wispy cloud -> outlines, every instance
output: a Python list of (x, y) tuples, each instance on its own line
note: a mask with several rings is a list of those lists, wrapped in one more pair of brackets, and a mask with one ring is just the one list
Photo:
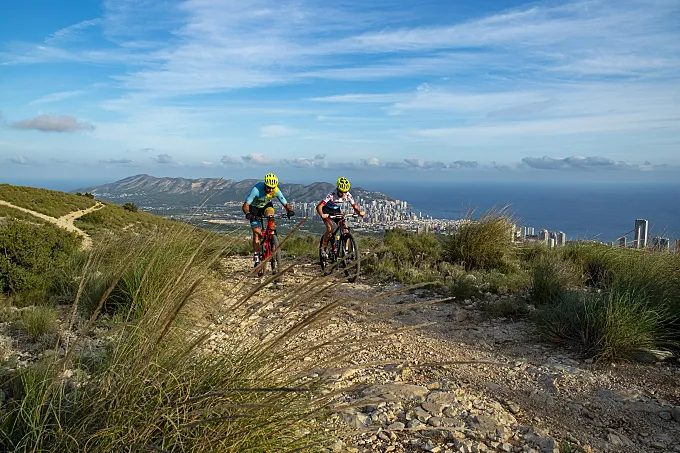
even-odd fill
[[(170, 153), (151, 158), (154, 162), (175, 165), (196, 149), (201, 161), (234, 166), (279, 164), (305, 168), (349, 165), (420, 170), (483, 168), (482, 159), (520, 161), (525, 155), (547, 153), (567, 155), (573, 142), (588, 142), (579, 152), (608, 155), (615, 163), (630, 159), (633, 145), (668, 157), (680, 143), (680, 3), (672, 0), (584, 0), (523, 4), (504, 10), (470, 9), (466, 19), (444, 2), (418, 4), (414, 1), (381, 0), (373, 3), (257, 0), (245, 3), (198, 0), (102, 0), (102, 17), (76, 23), (53, 33), (42, 42), (1, 42), (0, 65), (33, 65), (56, 62), (90, 65), (87, 70), (112, 83), (105, 100), (81, 110), (98, 124), (92, 140), (119, 145), (106, 152), (143, 147)], [(8, 125), (15, 128), (49, 131), (93, 131), (92, 123), (57, 115), (43, 115)], [(82, 95), (80, 86), (60, 86), (51, 94), (40, 93), (23, 100), (22, 106), (54, 103)], [(351, 149), (353, 163), (330, 162), (329, 158), (289, 157), (292, 151), (322, 149), (330, 156)], [(237, 149), (258, 150), (246, 156), (221, 156), (226, 136)], [(458, 163), (448, 161), (455, 154)]]
[(80, 90), (73, 91), (59, 92), (49, 94), (30, 102), (29, 105), (37, 105), (58, 102), (84, 94), (87, 92)]
[(71, 41), (81, 39), (83, 31), (88, 28), (99, 25), (102, 21), (99, 19), (92, 19), (90, 20), (86, 20), (70, 26), (58, 30), (50, 35), (45, 39), (45, 43), (50, 44), (57, 44), (66, 41)]
[(27, 119), (17, 122), (11, 124), (10, 127), (14, 129), (27, 130), (36, 130), (46, 132), (70, 132), (91, 131), (95, 130), (95, 126), (88, 122), (79, 120), (73, 116), (63, 115), (41, 115), (31, 119)]

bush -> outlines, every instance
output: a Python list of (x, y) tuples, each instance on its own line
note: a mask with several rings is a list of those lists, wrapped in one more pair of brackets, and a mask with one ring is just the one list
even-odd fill
[(365, 250), (369, 252), (375, 252), (374, 256), (368, 258), (364, 265), (364, 271), (388, 279), (394, 279), (406, 283), (416, 283), (441, 280), (440, 266), (441, 241), (433, 234), (420, 234), (399, 229), (392, 229), (385, 232), (381, 243), (360, 245), (360, 250)]
[(47, 288), (56, 283), (70, 255), (77, 252), (81, 239), (74, 234), (55, 227), (44, 225), (36, 225), (21, 221), (9, 220), (4, 225), (0, 225), (0, 292), (10, 293)]
[(123, 208), (124, 209), (131, 212), (138, 212), (138, 208), (135, 203), (129, 202), (127, 202), (122, 206)]
[(20, 312), (19, 318), (15, 325), (27, 335), (33, 342), (44, 336), (50, 336), (56, 333), (58, 328), (57, 312), (53, 308), (42, 306), (28, 307)]
[(558, 255), (554, 253), (538, 259), (533, 265), (531, 283), (529, 298), (536, 306), (540, 305), (554, 303), (566, 290), (578, 289), (583, 285), (583, 278), (577, 266), (570, 262), (564, 260)]
[(503, 210), (492, 209), (483, 214), (478, 220), (469, 220), (458, 227), (451, 235), (447, 236), (444, 242), (444, 251), (443, 258), (448, 262), (461, 264), (468, 270), (482, 269), (486, 270), (495, 269), (505, 271), (512, 267), (516, 259), (515, 247), (512, 241), (512, 227), (514, 223), (510, 216)]
[(556, 302), (546, 306), (538, 312), (536, 320), (539, 335), (547, 340), (577, 347), (586, 354), (601, 359), (609, 360), (627, 358), (632, 350), (639, 348), (649, 348), (669, 344), (669, 333), (666, 327), (671, 318), (668, 311), (654, 305), (643, 295), (625, 291), (593, 292), (569, 291), (561, 294)]

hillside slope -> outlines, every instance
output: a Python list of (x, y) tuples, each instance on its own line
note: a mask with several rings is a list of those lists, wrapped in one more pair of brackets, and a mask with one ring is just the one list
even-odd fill
[[(142, 174), (129, 177), (113, 183), (79, 189), (76, 191), (93, 193), (100, 199), (123, 203), (129, 201), (142, 205), (156, 204), (157, 205), (188, 206), (200, 204), (209, 199), (209, 204), (222, 204), (226, 202), (243, 201), (252, 187), (259, 180), (249, 179), (238, 181), (232, 179), (202, 178), (198, 179), (176, 178), (159, 178), (148, 175)], [(316, 182), (309, 185), (280, 183), (280, 187), (288, 201), (307, 202), (316, 202), (322, 199), (335, 186), (325, 182)], [(352, 187), (353, 196), (373, 200), (394, 200), (388, 196), (380, 192), (369, 191), (359, 187)]]

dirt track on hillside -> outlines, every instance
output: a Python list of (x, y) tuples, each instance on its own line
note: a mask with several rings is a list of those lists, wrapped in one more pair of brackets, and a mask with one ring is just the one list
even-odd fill
[(89, 235), (75, 226), (73, 221), (86, 214), (95, 211), (104, 207), (104, 203), (98, 202), (93, 206), (84, 210), (74, 211), (58, 218), (45, 215), (32, 210), (17, 206), (3, 200), (0, 200), (0, 205), (7, 206), (19, 210), (51, 223), (59, 227), (76, 234), (82, 237), (83, 241), (81, 245), (81, 249), (86, 250), (92, 248), (92, 240)]

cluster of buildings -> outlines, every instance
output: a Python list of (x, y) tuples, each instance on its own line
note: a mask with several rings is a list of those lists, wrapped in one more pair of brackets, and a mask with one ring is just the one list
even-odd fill
[[(645, 219), (635, 219), (634, 229), (626, 233), (618, 238), (618, 246), (622, 248), (649, 248), (653, 250), (660, 251), (680, 253), (680, 238), (676, 238), (671, 245), (671, 239), (663, 236), (654, 236), (650, 242), (648, 241), (649, 233), (649, 222)], [(632, 233), (633, 239), (629, 244), (628, 237)], [(617, 243), (610, 243), (614, 246)]]
[(512, 232), (512, 236), (513, 242), (528, 243), (542, 243), (552, 248), (566, 245), (567, 240), (564, 232), (560, 231), (552, 232), (546, 229), (540, 229), (536, 234), (534, 227), (513, 225)]
[[(457, 220), (434, 219), (429, 216), (423, 216), (421, 212), (411, 211), (407, 202), (402, 200), (369, 200), (358, 197), (354, 200), (360, 208), (367, 214), (361, 219), (356, 219), (358, 229), (380, 231), (390, 228), (399, 228), (409, 231), (415, 231), (420, 233), (431, 232), (438, 232), (443, 233), (454, 229), (462, 222)], [(298, 215), (307, 217), (311, 219), (318, 217), (316, 210), (317, 203), (292, 201), (291, 203)]]

